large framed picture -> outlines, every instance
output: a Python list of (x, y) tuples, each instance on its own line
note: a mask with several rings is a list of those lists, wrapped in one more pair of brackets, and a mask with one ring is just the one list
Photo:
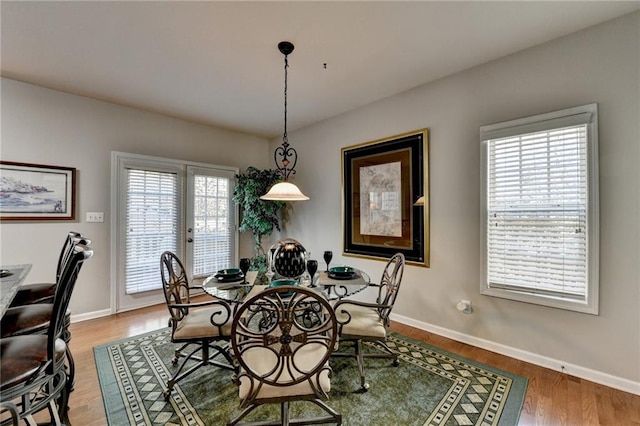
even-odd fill
[(387, 259), (397, 252), (403, 253), (408, 263), (429, 267), (429, 259), (428, 128), (383, 139), (343, 148), (341, 152), (343, 165), (342, 173), (343, 193), (343, 251), (345, 256), (354, 256)]
[(0, 161), (0, 220), (75, 220), (75, 213), (76, 169), (67, 167)]

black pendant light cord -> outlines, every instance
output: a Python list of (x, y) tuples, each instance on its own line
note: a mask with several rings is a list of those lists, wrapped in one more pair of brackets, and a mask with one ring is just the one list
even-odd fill
[[(287, 130), (287, 104), (288, 82), (288, 55), (293, 49), (293, 45), (290, 45), (290, 50), (283, 51), (279, 44), (280, 51), (285, 55), (285, 63), (284, 68), (285, 72), (284, 87), (284, 129), (282, 146), (275, 149), (274, 158), (277, 168), (282, 172), (284, 181), (287, 181), (290, 175), (296, 173), (295, 168), (297, 161), (297, 153), (295, 149), (289, 146)], [(282, 158), (280, 162), (278, 161), (278, 157)], [(289, 167), (288, 167), (291, 162), (294, 163)], [(290, 157), (292, 161), (289, 160)]]
[(285, 55), (285, 62), (284, 69), (285, 73), (284, 86), (284, 125), (283, 144), (288, 146), (287, 125), (287, 103), (288, 81), (288, 55)]

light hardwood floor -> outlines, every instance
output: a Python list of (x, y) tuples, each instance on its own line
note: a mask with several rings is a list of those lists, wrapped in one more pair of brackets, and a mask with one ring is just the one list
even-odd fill
[[(395, 322), (390, 328), (402, 334), (428, 343), (446, 350), (513, 373), (527, 377), (529, 381), (525, 402), (520, 417), (519, 425), (541, 425), (546, 426), (565, 425), (576, 426), (599, 425), (640, 425), (640, 396), (619, 391), (591, 382), (570, 376), (458, 342)], [(72, 336), (71, 347), (76, 363), (76, 385), (70, 399), (70, 420), (74, 426), (101, 426), (107, 424), (93, 356), (93, 346), (154, 330), (167, 326), (168, 313), (164, 304), (152, 307), (70, 325)]]

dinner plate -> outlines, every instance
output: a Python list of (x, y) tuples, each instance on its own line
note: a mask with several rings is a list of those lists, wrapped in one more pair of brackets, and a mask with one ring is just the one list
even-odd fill
[(359, 275), (354, 272), (353, 272), (346, 274), (335, 274), (329, 271), (328, 276), (329, 278), (337, 280), (352, 280), (360, 277), (359, 276)]
[(273, 280), (269, 285), (269, 287), (278, 287), (287, 285), (294, 286), (298, 286), (299, 284), (297, 280), (291, 279), (276, 279), (278, 280)]
[(336, 267), (331, 267), (329, 270), (329, 274), (336, 276), (351, 276), (355, 274), (356, 272), (355, 268), (350, 267), (346, 266), (334, 266)]
[(228, 269), (224, 269), (217, 271), (216, 275), (219, 276), (229, 276), (227, 277), (234, 276), (240, 276), (242, 275), (242, 271), (240, 269), (236, 268), (230, 268)]
[(242, 281), (244, 277), (243, 276), (242, 274), (238, 275), (220, 275), (216, 274), (214, 276), (218, 282), (227, 282)]
[[(270, 283), (269, 283), (268, 287), (272, 288), (284, 286), (298, 286), (299, 284), (300, 283), (296, 280), (292, 279), (276, 279), (278, 280), (274, 280)], [(292, 291), (290, 292), (279, 293), (281, 297), (288, 297), (294, 294)]]

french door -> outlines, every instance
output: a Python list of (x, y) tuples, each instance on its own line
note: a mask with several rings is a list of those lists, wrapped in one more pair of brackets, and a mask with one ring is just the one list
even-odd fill
[(236, 240), (235, 207), (232, 200), (235, 173), (209, 168), (187, 166), (186, 241), (186, 252), (187, 266), (192, 278), (207, 276), (216, 271), (237, 265), (236, 246)]
[(232, 199), (237, 169), (114, 152), (112, 158), (113, 191), (112, 200), (112, 311), (119, 312), (164, 302), (160, 272), (160, 254), (167, 249), (174, 252), (181, 258), (190, 279), (206, 276), (218, 270), (237, 264), (237, 211)]

